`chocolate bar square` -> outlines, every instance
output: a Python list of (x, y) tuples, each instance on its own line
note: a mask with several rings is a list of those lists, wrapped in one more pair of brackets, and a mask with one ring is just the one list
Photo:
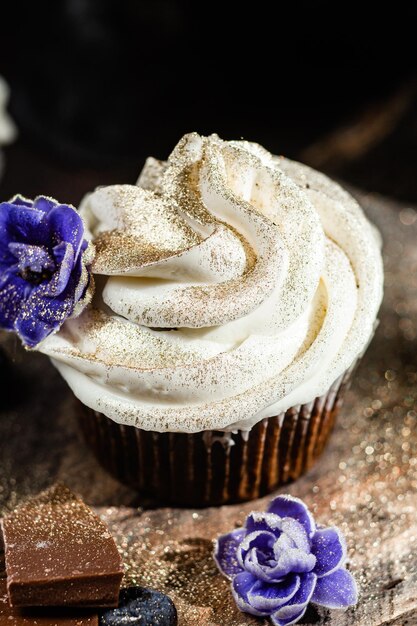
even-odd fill
[(57, 485), (22, 504), (2, 520), (7, 578), (7, 586), (10, 603), (13, 607), (38, 606), (109, 607), (117, 606), (119, 592), (123, 571), (121, 558), (113, 539), (104, 523), (83, 501), (62, 485)]

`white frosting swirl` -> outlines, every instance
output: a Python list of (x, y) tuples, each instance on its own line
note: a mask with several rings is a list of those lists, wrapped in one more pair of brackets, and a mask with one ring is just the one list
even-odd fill
[(223, 430), (248, 429), (262, 418), (278, 414), (296, 404), (308, 402), (322, 394), (360, 355), (371, 338), (382, 295), (382, 267), (379, 237), (354, 199), (333, 181), (303, 165), (272, 156), (257, 144), (193, 135), (183, 137), (166, 163), (149, 158), (136, 186), (122, 185), (100, 188), (86, 198), (81, 209), (98, 252), (93, 266), (98, 290), (93, 304), (80, 317), (66, 321), (60, 332), (44, 341), (40, 349), (53, 358), (53, 362), (81, 401), (118, 422), (150, 430), (192, 432), (213, 429)]

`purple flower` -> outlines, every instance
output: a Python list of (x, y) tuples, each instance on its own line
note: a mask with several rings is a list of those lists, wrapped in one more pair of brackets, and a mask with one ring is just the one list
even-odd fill
[(310, 512), (301, 500), (287, 495), (274, 498), (266, 512), (252, 512), (246, 519), (245, 526), (219, 537), (216, 543), (214, 558), (220, 571), (232, 581), (232, 593), (239, 609), (256, 616), (270, 616), (273, 624), (279, 626), (294, 624), (303, 616), (310, 601), (329, 608), (344, 608), (357, 603), (357, 586), (352, 574), (345, 569), (346, 547), (344, 537), (337, 527), (318, 528)]
[(91, 278), (87, 267), (92, 259), (92, 249), (84, 238), (84, 227), (82, 219), (73, 207), (60, 204), (50, 198), (39, 196), (33, 201), (16, 195), (10, 202), (0, 203), (0, 327), (18, 334), (26, 346), (33, 347), (59, 328), (68, 317), (78, 314), (86, 304)]

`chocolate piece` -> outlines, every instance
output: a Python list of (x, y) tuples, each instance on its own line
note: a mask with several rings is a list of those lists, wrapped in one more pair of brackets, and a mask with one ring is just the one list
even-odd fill
[(106, 526), (85, 503), (64, 486), (57, 485), (22, 504), (2, 520), (5, 548), (5, 556), (9, 599), (12, 606), (62, 606), (85, 607), (117, 607), (120, 584), (123, 574), (122, 563), (116, 546)]
[(166, 595), (158, 591), (142, 587), (131, 587), (120, 591), (119, 607), (115, 609), (106, 611), (100, 618), (100, 626), (122, 626), (128, 624), (132, 626), (177, 626), (177, 612), (175, 606), (170, 598)]
[(6, 578), (0, 579), (0, 626), (98, 626), (98, 617), (96, 614), (71, 610), (72, 609), (61, 609), (57, 608), (51, 609), (23, 609), (10, 606), (7, 593)]

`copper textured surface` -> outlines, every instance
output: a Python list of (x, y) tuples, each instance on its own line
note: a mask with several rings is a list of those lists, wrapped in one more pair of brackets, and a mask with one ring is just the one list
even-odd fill
[[(417, 244), (417, 212), (409, 207), (401, 207), (371, 195), (362, 195), (361, 199), (371, 216), (381, 229), (385, 238), (386, 294), (376, 335), (354, 378), (354, 383), (329, 444), (323, 455), (308, 474), (280, 491), (303, 497), (321, 523), (339, 525), (347, 537), (351, 569), (358, 578), (361, 599), (355, 609), (342, 612), (311, 609), (302, 623), (337, 626), (417, 625)], [(248, 511), (264, 507), (269, 497), (246, 504), (199, 510), (159, 509), (146, 511), (135, 507), (135, 493), (117, 484), (100, 468), (78, 436), (74, 413), (76, 405), (58, 375), (41, 355), (24, 355), (13, 338), (4, 336), (8, 351), (15, 360), (15, 388), (8, 386), (2, 401), (5, 405), (0, 420), (0, 497), (3, 510), (13, 506), (26, 493), (34, 493), (58, 478), (83, 495), (87, 502), (96, 506), (113, 531), (127, 565), (126, 581), (146, 584), (168, 592), (177, 604), (181, 626), (238, 626), (263, 623), (236, 610), (228, 590), (228, 584), (217, 572), (211, 558), (212, 538), (242, 522)]]

